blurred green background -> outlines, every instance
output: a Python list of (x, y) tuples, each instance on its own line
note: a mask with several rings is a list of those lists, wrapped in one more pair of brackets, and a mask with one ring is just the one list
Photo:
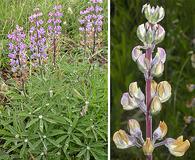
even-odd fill
[[(163, 0), (159, 1), (150, 1), (150, 4), (163, 6), (165, 9), (166, 15), (161, 24), (166, 29), (166, 35), (164, 41), (157, 46), (165, 48), (167, 55), (167, 59), (163, 76), (154, 79), (158, 82), (165, 80), (169, 81), (172, 86), (172, 96), (170, 100), (163, 104), (162, 111), (157, 115), (153, 117), (153, 129), (157, 127), (160, 120), (164, 120), (168, 126), (168, 133), (166, 137), (171, 137), (176, 138), (180, 135), (184, 135), (184, 137), (192, 140), (195, 135), (195, 122), (186, 124), (184, 120), (184, 116), (190, 116), (195, 117), (195, 108), (190, 108), (186, 106), (186, 103), (195, 96), (195, 91), (191, 92), (187, 91), (186, 84), (195, 83), (195, 69), (192, 67), (190, 58), (192, 53), (194, 52), (195, 42), (195, 0)], [(143, 114), (137, 110), (133, 111), (124, 111), (120, 104), (120, 100), (122, 93), (128, 91), (128, 85), (133, 81), (138, 81), (139, 87), (140, 85), (143, 91), (144, 85), (144, 80), (143, 75), (138, 69), (136, 64), (131, 58), (131, 52), (134, 46), (141, 44), (136, 35), (137, 26), (147, 21), (146, 20), (141, 12), (142, 6), (149, 1), (133, 0), (111, 0), (111, 143), (111, 160), (141, 160), (145, 159), (142, 150), (134, 147), (124, 150), (117, 149), (112, 140), (112, 136), (116, 130), (123, 129), (127, 131), (127, 120), (131, 118), (136, 118), (141, 124), (145, 139), (145, 123)], [(191, 142), (191, 146), (184, 156), (180, 158), (176, 158), (170, 155), (168, 150), (165, 146), (155, 149), (154, 154), (154, 160), (173, 160), (178, 159), (187, 160), (185, 159), (191, 160), (195, 159), (191, 156), (195, 155), (195, 142)]]

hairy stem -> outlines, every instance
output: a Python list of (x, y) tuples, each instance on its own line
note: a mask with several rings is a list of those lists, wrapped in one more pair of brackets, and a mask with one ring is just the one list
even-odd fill
[[(146, 77), (146, 86), (145, 90), (146, 94), (146, 105), (147, 109), (146, 114), (146, 138), (150, 138), (152, 141), (152, 115), (151, 117), (150, 112), (151, 96), (151, 81), (150, 68)], [(151, 64), (150, 61), (151, 63), (152, 53), (152, 49), (150, 48), (149, 47), (146, 51), (146, 57), (149, 61), (149, 64)], [(152, 155), (149, 155), (145, 158), (148, 160), (152, 160)]]

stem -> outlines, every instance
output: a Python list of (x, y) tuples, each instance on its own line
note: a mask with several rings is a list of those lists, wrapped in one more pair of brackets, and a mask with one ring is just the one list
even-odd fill
[[(152, 139), (152, 115), (151, 117), (150, 112), (151, 96), (151, 81), (150, 68), (149, 70), (146, 77), (146, 86), (145, 90), (146, 94), (146, 105), (147, 109), (146, 114), (146, 138), (150, 138), (151, 141)], [(150, 48), (149, 47), (146, 51), (146, 57), (149, 61), (149, 64), (151, 64), (152, 53), (152, 49)], [(148, 160), (152, 160), (152, 155), (149, 155), (145, 158)]]
[[(94, 29), (93, 42), (92, 55), (95, 53), (96, 45), (96, 21), (94, 19)], [(97, 15), (96, 12), (95, 15)], [(96, 8), (96, 5), (95, 6)]]
[(56, 63), (56, 39), (54, 35), (53, 45), (54, 49), (53, 50), (53, 64), (55, 67)]

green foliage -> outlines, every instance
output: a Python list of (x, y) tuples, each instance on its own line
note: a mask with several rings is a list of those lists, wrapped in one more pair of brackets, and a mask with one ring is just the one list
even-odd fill
[[(38, 159), (98, 159), (106, 159), (107, 126), (107, 96), (106, 68), (100, 69), (98, 65), (94, 66), (93, 71), (88, 72), (89, 65), (85, 60), (82, 62), (77, 61), (80, 57), (76, 56), (71, 57), (72, 63), (68, 63), (69, 59), (67, 57), (62, 59), (59, 65), (59, 69), (55, 70), (51, 66), (47, 68), (46, 74), (42, 75), (31, 76), (26, 85), (26, 96), (19, 91), (14, 84), (10, 82), (10, 87), (7, 95), (10, 99), (10, 101), (1, 113), (0, 125), (1, 147), (7, 156), (11, 159), (17, 158), (24, 159), (31, 157)], [(85, 105), (85, 101), (89, 101), (87, 113), (82, 117), (80, 113)]]
[[(165, 64), (165, 70), (163, 76), (159, 79), (154, 79), (159, 82), (165, 80), (169, 81), (172, 87), (172, 96), (170, 101), (163, 104), (162, 112), (153, 118), (153, 130), (157, 127), (160, 120), (164, 120), (168, 126), (168, 137), (178, 138), (176, 137), (182, 134), (189, 139), (195, 135), (194, 127), (194, 123), (186, 125), (183, 119), (186, 116), (191, 116), (195, 117), (195, 113), (194, 108), (192, 109), (186, 107), (186, 102), (195, 96), (195, 92), (189, 93), (186, 87), (186, 84), (195, 83), (195, 71), (191, 65), (189, 53), (194, 51), (194, 14), (194, 1), (175, 0), (173, 1), (150, 1), (151, 4), (155, 4), (162, 5), (165, 9), (165, 18), (162, 22), (161, 25), (165, 28), (166, 34), (164, 41), (158, 46), (165, 48), (167, 55), (167, 60)], [(141, 85), (144, 92), (144, 78), (142, 74), (138, 69), (136, 65), (131, 58), (131, 52), (134, 46), (141, 44), (136, 35), (137, 26), (145, 22), (144, 16), (141, 13), (142, 6), (146, 3), (146, 1), (134, 0), (136, 1), (119, 0), (112, 0), (111, 3), (111, 82), (112, 86), (111, 101), (111, 139), (115, 131), (121, 128), (126, 129), (127, 124), (126, 123), (128, 119), (135, 118), (141, 122), (142, 130), (145, 134), (145, 124), (143, 116), (140, 112), (134, 111), (127, 112), (123, 110), (120, 104), (120, 100), (122, 93), (127, 91), (129, 83), (137, 80), (140, 87)], [(118, 150), (112, 141), (111, 150), (111, 156), (113, 160), (124, 159), (122, 160), (136, 159), (145, 159), (142, 150), (132, 148), (125, 150)], [(154, 152), (154, 160), (162, 159), (173, 160), (177, 158), (171, 156), (166, 147), (156, 148)], [(195, 152), (195, 145), (192, 141), (191, 146), (184, 156), (180, 159), (191, 159), (191, 157)]]

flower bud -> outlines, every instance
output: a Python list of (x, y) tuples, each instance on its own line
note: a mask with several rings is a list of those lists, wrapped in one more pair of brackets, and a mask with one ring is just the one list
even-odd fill
[(157, 87), (158, 84), (153, 80), (151, 82), (151, 97), (153, 98), (154, 97), (156, 93)]
[(151, 112), (152, 114), (156, 114), (160, 112), (162, 107), (160, 100), (158, 96), (155, 96), (152, 101), (151, 104)]
[(132, 58), (134, 61), (138, 61), (137, 60), (142, 54), (142, 50), (139, 48), (142, 46), (138, 46), (134, 47), (134, 49), (132, 51)]
[(134, 97), (133, 99), (129, 94), (130, 93), (125, 92), (127, 93), (124, 93), (121, 99), (121, 105), (122, 105), (124, 110), (132, 110), (138, 107), (138, 105)]
[(128, 125), (129, 131), (131, 135), (136, 137), (140, 137), (141, 134), (142, 136), (142, 130), (141, 132), (140, 126), (138, 121), (134, 119), (130, 119), (128, 122)]
[(137, 31), (137, 36), (140, 40), (141, 41), (144, 43), (145, 42), (145, 38), (146, 32), (145, 26), (146, 25), (142, 24), (138, 26)]
[(140, 88), (137, 86), (137, 82), (132, 82), (129, 86), (129, 92), (131, 96), (136, 98), (137, 99), (141, 101), (144, 101), (145, 97)]
[(152, 66), (159, 63), (160, 62), (162, 62), (164, 64), (166, 60), (166, 53), (164, 49), (159, 47), (157, 48), (157, 52), (155, 56), (152, 61)]
[(155, 44), (157, 44), (163, 41), (163, 40), (165, 36), (165, 32), (164, 28), (160, 25), (158, 25), (155, 33)]
[(144, 12), (146, 18), (150, 23), (155, 24), (159, 22), (164, 18), (165, 14), (165, 12), (163, 8), (158, 6), (156, 7), (151, 7), (149, 3), (149, 5), (147, 4), (145, 4), (142, 9), (142, 12)]
[(113, 136), (113, 140), (117, 148), (121, 149), (125, 149), (130, 147), (133, 146), (134, 146), (135, 138), (132, 137), (128, 135), (127, 134), (124, 130), (120, 130), (116, 132), (115, 132)]
[(192, 67), (195, 68), (195, 54), (192, 54), (191, 59)]
[(166, 102), (171, 96), (171, 86), (167, 81), (163, 81), (159, 83), (157, 87), (157, 91), (159, 98), (162, 103)]
[(151, 24), (147, 22), (146, 24), (142, 24), (138, 26), (137, 31), (137, 35), (139, 39), (143, 42), (145, 46), (151, 46), (153, 44), (157, 44), (161, 42), (164, 38), (165, 34), (165, 32), (164, 28), (160, 25), (159, 24), (151, 25)]
[(151, 155), (154, 149), (154, 145), (152, 141), (151, 142), (150, 138), (146, 138), (146, 140), (144, 144), (143, 145), (143, 151), (145, 155)]
[(179, 157), (183, 156), (190, 146), (190, 142), (187, 140), (183, 141), (183, 136), (178, 137), (175, 141), (175, 139), (169, 138), (166, 139), (166, 143), (165, 145), (169, 150), (171, 154), (177, 157)]
[(161, 140), (167, 133), (168, 128), (165, 122), (163, 121), (164, 122), (160, 121), (158, 128), (154, 131), (153, 135), (153, 139), (156, 140)]

